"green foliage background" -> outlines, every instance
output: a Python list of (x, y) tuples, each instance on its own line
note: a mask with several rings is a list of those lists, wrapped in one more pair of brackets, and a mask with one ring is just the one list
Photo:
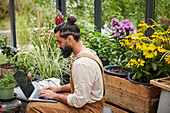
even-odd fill
[[(101, 33), (94, 31), (95, 24), (94, 26), (94, 0), (66, 0), (66, 8), (67, 16), (73, 15), (77, 17), (77, 24), (81, 30), (81, 37), (84, 44), (88, 47), (96, 51), (98, 55), (102, 61), (104, 65), (115, 64), (110, 56), (115, 52), (114, 47), (115, 46), (112, 40), (108, 35), (110, 27), (110, 23), (111, 19), (115, 17), (121, 21), (124, 19), (129, 19), (132, 23), (135, 28), (140, 22), (145, 20), (145, 0), (102, 0), (102, 31), (105, 31)], [(28, 45), (34, 41), (36, 45), (33, 47), (39, 46), (39, 39), (45, 40), (49, 32), (54, 38), (53, 29), (55, 26), (55, 18), (57, 10), (56, 7), (56, 0), (54, 0), (54, 8), (53, 13), (51, 13), (52, 5), (52, 0), (15, 0), (16, 19), (17, 37), (17, 43), (22, 47), (19, 47), (23, 50), (29, 51)], [(169, 10), (170, 0), (155, 0), (155, 21), (161, 24), (165, 27), (169, 26), (170, 16)], [(2, 29), (6, 21), (9, 25), (9, 0), (0, 0), (0, 20)], [(51, 20), (51, 14), (53, 14), (53, 18)], [(51, 27), (51, 22), (52, 24), (52, 30)], [(19, 65), (20, 63), (16, 64)]]

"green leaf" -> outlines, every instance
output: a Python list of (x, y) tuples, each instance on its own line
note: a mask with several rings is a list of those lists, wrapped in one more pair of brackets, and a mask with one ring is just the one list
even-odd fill
[(138, 73), (136, 73), (132, 76), (132, 80), (135, 80), (136, 78), (136, 74)]
[(164, 70), (159, 70), (156, 75), (157, 76), (159, 76), (163, 71)]
[(141, 71), (148, 75), (150, 75), (150, 73), (146, 71)]
[(157, 64), (153, 63), (151, 63), (153, 70), (156, 71), (157, 69)]

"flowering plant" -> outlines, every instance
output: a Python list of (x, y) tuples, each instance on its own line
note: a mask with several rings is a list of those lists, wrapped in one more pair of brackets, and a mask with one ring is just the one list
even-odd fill
[[(128, 47), (131, 54), (131, 58), (127, 64), (126, 66), (131, 67), (133, 76), (132, 79), (139, 82), (148, 82), (153, 79), (170, 76), (170, 38), (169, 33), (170, 35), (170, 29), (167, 29), (167, 31), (165, 31), (159, 25), (154, 22), (155, 23), (151, 26), (150, 26), (143, 22), (140, 22), (142, 23), (138, 25), (140, 28), (137, 33), (136, 33), (132, 35), (126, 36), (124, 42), (121, 42), (125, 45), (124, 46)], [(147, 28), (151, 28), (154, 29), (155, 32), (153, 34), (150, 38), (144, 35), (145, 31)], [(128, 40), (132, 40), (132, 41), (131, 45)]]
[(112, 18), (111, 21), (111, 28), (110, 28), (112, 31), (111, 36), (112, 36), (111, 38), (115, 46), (113, 47), (115, 48), (111, 48), (115, 50), (116, 51), (112, 53), (110, 57), (110, 61), (114, 64), (120, 66), (121, 66), (121, 72), (122, 74), (122, 70), (125, 66), (128, 60), (127, 59), (129, 54), (127, 52), (128, 48), (125, 46), (123, 46), (124, 37), (129, 35), (130, 34), (134, 34), (134, 27), (132, 27), (132, 26), (129, 21), (129, 20), (126, 19), (122, 21), (122, 26), (118, 19), (114, 18)]

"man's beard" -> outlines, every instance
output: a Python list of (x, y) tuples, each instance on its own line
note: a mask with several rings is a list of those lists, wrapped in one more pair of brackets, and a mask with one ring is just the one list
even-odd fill
[(60, 49), (62, 50), (62, 54), (64, 58), (68, 58), (71, 54), (73, 51), (72, 47), (66, 44), (65, 49), (61, 48)]

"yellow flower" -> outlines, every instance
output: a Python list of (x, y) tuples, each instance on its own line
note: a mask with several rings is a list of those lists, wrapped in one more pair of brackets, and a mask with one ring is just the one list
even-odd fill
[(133, 39), (133, 35), (131, 34), (127, 35), (129, 36), (125, 36), (125, 38), (129, 39)]
[(143, 51), (143, 56), (144, 54), (145, 58), (153, 58), (155, 53), (154, 52), (154, 48), (150, 47), (148, 48)]
[(143, 48), (145, 44), (144, 42), (141, 42), (136, 45), (137, 50), (138, 48), (142, 50), (143, 50)]
[(159, 26), (154, 22), (152, 26), (150, 27), (154, 27)]
[(165, 33), (159, 30), (157, 30), (158, 34), (163, 35), (165, 35)]
[(154, 24), (150, 27), (155, 27), (162, 26), (160, 24), (156, 24), (154, 21)]
[(138, 41), (142, 40), (142, 36), (139, 36), (135, 39)]
[(122, 48), (123, 47), (126, 45), (122, 42), (120, 42)]
[(143, 32), (145, 30), (141, 28), (142, 29), (140, 29), (136, 32)]
[(170, 34), (170, 29), (167, 29), (166, 33)]
[(132, 65), (137, 61), (133, 59), (129, 59), (131, 60), (128, 62), (129, 63), (125, 65), (128, 67)]
[(133, 44), (133, 40), (131, 39), (127, 39), (129, 40), (125, 40), (125, 45), (129, 46)]
[(159, 46), (158, 47), (158, 51), (162, 53), (165, 53), (166, 51), (167, 50), (163, 48), (163, 45)]
[(144, 66), (145, 61), (143, 61), (139, 59), (138, 60), (138, 61), (134, 63), (137, 65), (134, 65), (138, 68), (140, 66)]
[(141, 30), (148, 30), (146, 29), (151, 27), (146, 23), (142, 22), (141, 22), (138, 26), (142, 27), (141, 28)]
[(129, 45), (129, 49), (133, 49), (134, 47), (133, 43), (130, 47)]
[(141, 23), (137, 26), (143, 26), (145, 24), (142, 20)]
[(163, 59), (167, 60), (165, 61), (169, 63), (167, 64), (170, 64), (170, 55), (168, 55)]
[(155, 47), (155, 51), (154, 49), (155, 53), (155, 57), (156, 55), (157, 57), (158, 47)]

